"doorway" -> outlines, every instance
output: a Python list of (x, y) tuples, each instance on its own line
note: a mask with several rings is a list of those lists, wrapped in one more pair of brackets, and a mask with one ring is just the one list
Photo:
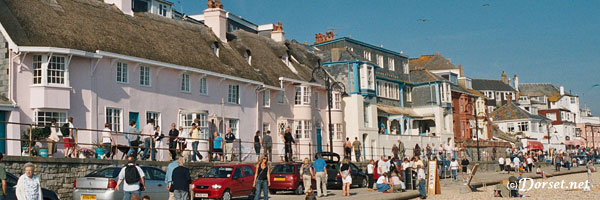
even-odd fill
[(140, 125), (141, 126), (139, 122), (139, 113), (137, 112), (129, 112), (129, 122), (134, 121), (136, 122), (136, 128), (139, 132), (140, 129)]

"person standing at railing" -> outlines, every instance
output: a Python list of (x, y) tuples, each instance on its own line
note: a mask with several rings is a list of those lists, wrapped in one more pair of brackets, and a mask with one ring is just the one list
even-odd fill
[(223, 144), (223, 138), (217, 133), (219, 132), (214, 132), (214, 138), (215, 138), (213, 142), (213, 160), (218, 160), (223, 161), (223, 147), (222, 142)]
[[(136, 121), (132, 121), (134, 120), (130, 121), (130, 125), (127, 129), (125, 134), (125, 138), (126, 138), (130, 147), (130, 148), (127, 154), (128, 156), (133, 155), (137, 155), (137, 152), (140, 140), (140, 136), (138, 135), (138, 131), (136, 127)], [(138, 156), (133, 156), (136, 157)]]
[[(193, 148), (192, 157), (192, 162), (201, 161), (203, 158), (201, 154), (200, 154), (198, 150), (199, 140), (199, 131), (197, 125), (198, 124), (192, 123), (192, 128), (190, 131), (191, 138), (192, 142), (192, 150)], [(195, 159), (198, 158), (198, 160)]]
[(104, 158), (108, 158), (111, 157), (112, 151), (113, 139), (112, 134), (112, 130), (110, 129), (110, 125), (109, 123), (105, 123), (105, 128), (103, 129), (102, 136), (102, 143), (105, 151)]
[(65, 135), (63, 141), (64, 141), (65, 153), (65, 157), (71, 157), (75, 158), (77, 157), (76, 152), (77, 154), (75, 143), (75, 127), (73, 124), (73, 118), (69, 116), (67, 126), (68, 124), (68, 128), (66, 132), (67, 133), (62, 133)]
[(260, 136), (260, 131), (256, 131), (256, 133), (254, 137), (254, 147), (257, 158), (258, 159), (260, 159), (261, 141)]
[(56, 149), (57, 149), (56, 143), (60, 141), (59, 135), (60, 136), (62, 136), (61, 132), (57, 124), (56, 123), (56, 119), (53, 119), (52, 118), (50, 127), (46, 127), (48, 128), (50, 133), (47, 139), (46, 139), (48, 143), (48, 155), (49, 157), (53, 157), (53, 154), (56, 153)]
[(394, 156), (394, 158), (398, 158), (399, 153), (399, 149), (397, 145), (395, 144), (394, 143), (391, 149), (392, 153)]
[(285, 149), (285, 161), (287, 162), (291, 161), (293, 153), (292, 150), (292, 143), (296, 144), (292, 135), (289, 127), (288, 126), (284, 135)]
[(355, 140), (352, 144), (355, 154), (356, 160), (356, 162), (360, 162), (361, 151), (362, 149), (361, 142), (357, 140), (359, 139), (356, 137), (355, 136)]
[(225, 154), (226, 160), (233, 161), (233, 142), (234, 142), (236, 138), (234, 134), (232, 132), (230, 128), (227, 128), (227, 132), (225, 136), (225, 142), (226, 140), (225, 147)]
[(151, 156), (149, 155), (150, 149), (152, 144), (151, 143), (152, 138), (151, 137), (154, 133), (155, 130), (154, 129), (153, 121), (152, 119), (148, 119), (147, 122), (147, 124), (143, 127), (141, 132), (141, 136), (144, 142), (144, 147), (142, 155), (142, 159), (145, 160), (149, 158)]
[(179, 136), (179, 132), (176, 127), (176, 124), (174, 123), (171, 124), (171, 129), (169, 132), (168, 136), (169, 136), (168, 140), (168, 144), (169, 150), (171, 156), (171, 160), (176, 160), (177, 153), (176, 148), (177, 150), (177, 137)]
[(344, 158), (350, 158), (351, 156), (352, 146), (350, 140), (349, 142), (349, 137), (347, 137), (345, 142), (344, 143)]
[(158, 160), (161, 160), (163, 156), (163, 149), (157, 150), (157, 148), (164, 148), (162, 147), (164, 135), (161, 130), (160, 126), (156, 126), (155, 131), (153, 138), (153, 144), (152, 161), (157, 161), (157, 151), (158, 153)]
[(405, 147), (402, 141), (398, 140), (398, 144), (399, 154), (403, 159), (405, 156)]
[(264, 137), (262, 141), (262, 144), (265, 150), (265, 154), (267, 154), (269, 158), (269, 160), (272, 160), (272, 148), (273, 144), (272, 137), (270, 135), (270, 131), (267, 131), (265, 136)]
[(180, 156), (188, 157), (186, 156), (190, 155), (186, 153), (185, 150), (187, 147), (187, 140), (189, 137), (189, 132), (185, 132), (181, 126), (179, 129), (179, 131), (181, 134), (178, 138), (179, 148), (179, 152)]

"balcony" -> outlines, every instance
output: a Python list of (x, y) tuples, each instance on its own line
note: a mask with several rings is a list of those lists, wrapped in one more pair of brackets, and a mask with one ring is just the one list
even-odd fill
[(70, 109), (70, 99), (71, 87), (53, 86), (32, 86), (30, 90), (30, 104), (31, 108), (39, 108), (60, 109)]

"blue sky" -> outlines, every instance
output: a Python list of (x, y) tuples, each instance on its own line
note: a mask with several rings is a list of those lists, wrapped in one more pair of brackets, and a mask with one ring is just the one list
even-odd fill
[[(558, 86), (563, 85), (567, 90), (580, 96), (582, 107), (587, 104), (594, 113), (600, 113), (600, 87), (591, 88), (600, 81), (600, 1), (561, 1), (555, 0), (533, 1), (511, 0), (496, 1), (402, 0), (251, 0), (222, 0), (225, 9), (257, 24), (282, 22), (287, 39), (294, 39), (301, 42), (314, 43), (314, 34), (327, 32), (329, 28), (335, 29), (336, 37), (349, 36), (362, 41), (407, 54), (411, 58), (439, 52), (457, 65), (462, 63), (466, 75), (473, 78), (499, 79), (503, 70), (510, 76), (517, 74), (521, 83), (550, 82)], [(207, 0), (172, 0), (175, 4), (175, 8), (187, 14), (200, 14), (207, 6)], [(428, 19), (424, 23), (418, 19)]]

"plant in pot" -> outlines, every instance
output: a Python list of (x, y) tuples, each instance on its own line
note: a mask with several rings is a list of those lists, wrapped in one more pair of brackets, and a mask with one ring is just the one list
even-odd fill
[(30, 142), (29, 140), (30, 136), (29, 135), (31, 130), (31, 155), (29, 156), (34, 156), (38, 155), (38, 150), (35, 145), (36, 145), (36, 141), (40, 141), (44, 140), (50, 135), (50, 131), (49, 128), (34, 128), (32, 129), (28, 129), (23, 132), (22, 131), (21, 137), (22, 141), (21, 142), (22, 149), (24, 152), (22, 153), (29, 155)]

